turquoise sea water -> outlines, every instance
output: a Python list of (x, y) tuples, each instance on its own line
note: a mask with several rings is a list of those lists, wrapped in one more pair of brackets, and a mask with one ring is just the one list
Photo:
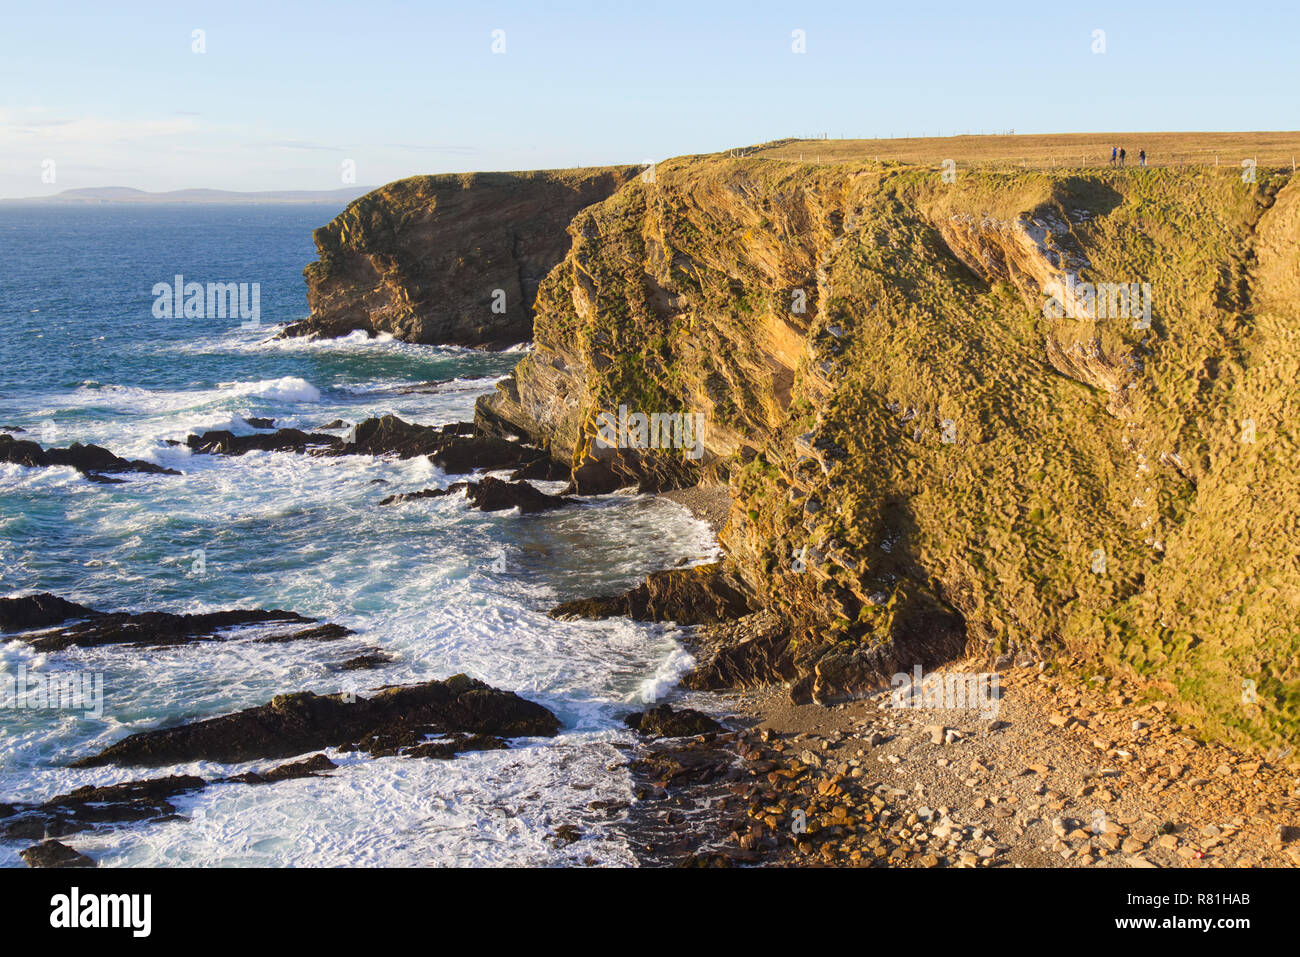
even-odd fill
[[(632, 706), (661, 695), (689, 663), (672, 628), (627, 622), (561, 623), (544, 614), (557, 601), (626, 587), (650, 570), (714, 554), (709, 532), (674, 505), (639, 496), (606, 496), (548, 515), (480, 514), (453, 497), (378, 508), (382, 496), (453, 482), (426, 461), (257, 453), (235, 458), (196, 456), (166, 443), (209, 428), (251, 432), (247, 416), (275, 418), (277, 426), (309, 428), (391, 412), (424, 425), (467, 420), (474, 402), (521, 357), (354, 337), (330, 342), (268, 341), (277, 326), (307, 314), (302, 267), (315, 257), (310, 233), (339, 210), (323, 206), (14, 207), (0, 209), (0, 421), (47, 445), (89, 442), (180, 470), (183, 476), (128, 476), (124, 485), (94, 485), (72, 470), (0, 465), (0, 597), (46, 591), (105, 610), (197, 611), (239, 607), (281, 607), (354, 628), (356, 637), (323, 645), (260, 645), (247, 638), (160, 650), (106, 648), (37, 655), (18, 641), (0, 645), (0, 669), (103, 674), (103, 715), (64, 710), (0, 708), (0, 802), (47, 798), (85, 783), (108, 783), (182, 771), (214, 777), (243, 767), (69, 771), (67, 762), (137, 730), (260, 704), (281, 692), (357, 690), (466, 672), (552, 707), (566, 725), (560, 738), (446, 761), (334, 757), (342, 767), (330, 777), (259, 787), (219, 784), (181, 803), (189, 819), (72, 836), (65, 841), (108, 866), (138, 864), (268, 865), (626, 862), (628, 852), (587, 805), (628, 794), (614, 743), (628, 740), (617, 719)], [(155, 319), (153, 288), (178, 274), (188, 281), (259, 283), (261, 329), (244, 329), (238, 318)], [(340, 672), (338, 663), (374, 646), (395, 658), (376, 672)], [(589, 837), (558, 851), (545, 837), (560, 823), (578, 823)], [(0, 864), (17, 865), (20, 844), (0, 844)]]

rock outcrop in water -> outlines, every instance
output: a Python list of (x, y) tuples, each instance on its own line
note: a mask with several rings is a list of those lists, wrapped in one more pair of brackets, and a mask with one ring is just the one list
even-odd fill
[[(19, 638), (39, 652), (61, 651), (71, 647), (94, 647), (106, 645), (127, 645), (137, 647), (156, 647), (222, 639), (229, 630), (256, 625), (311, 625), (315, 627), (281, 629), (258, 639), (263, 642), (278, 643), (301, 640), (331, 641), (353, 634), (349, 629), (334, 624), (316, 625), (316, 619), (281, 610), (234, 610), (195, 614), (176, 614), (161, 612), (125, 613), (105, 613), (69, 602), (47, 593), (15, 599), (0, 599), (0, 632), (27, 632)], [(56, 628), (49, 627), (70, 621), (75, 623)]]
[[(494, 395), (480, 399), (477, 421), (486, 432), (524, 435), (570, 471), (577, 492), (727, 483), (735, 505), (721, 536), (728, 566), (764, 619), (706, 640), (704, 685), (781, 675), (799, 700), (834, 700), (886, 684), (890, 674), (962, 654), (1031, 649), (1040, 657), (1070, 652), (1101, 667), (1141, 675), (1179, 697), (1183, 711), (1214, 734), (1277, 744), (1300, 732), (1300, 681), (1293, 638), (1300, 615), (1300, 568), (1293, 555), (1300, 504), (1300, 453), (1289, 425), (1297, 420), (1300, 188), (1288, 169), (1263, 171), (1255, 184), (1215, 169), (966, 172), (949, 184), (932, 170), (864, 162), (812, 167), (759, 155), (747, 159), (699, 157), (659, 163), (653, 183), (634, 181), (573, 219), (570, 252), (542, 284), (536, 300), (535, 347)], [(622, 413), (662, 417), (612, 443), (601, 430)], [(1092, 307), (1060, 309), (1065, 287), (1095, 294)], [(694, 447), (664, 432), (692, 417)]]
[(14, 632), (46, 627), (68, 621), (103, 617), (103, 613), (82, 605), (71, 602), (49, 593), (40, 593), (35, 595), (13, 598), (0, 598), (0, 632)]
[(417, 176), (392, 183), (351, 203), (337, 218), (314, 232), (319, 260), (305, 269), (311, 317), (288, 327), (281, 336), (341, 336), (360, 329), (370, 334), (387, 333), (408, 342), (500, 348), (531, 339), (533, 305), (539, 282), (568, 252), (567, 226), (578, 210), (604, 199), (641, 171), (637, 166), (566, 170)]
[(87, 856), (57, 841), (50, 840), (24, 850), (19, 854), (30, 868), (92, 868), (97, 866), (96, 862)]
[(433, 464), (449, 473), (463, 474), (478, 470), (517, 470), (521, 477), (548, 477), (553, 471), (551, 458), (543, 451), (518, 441), (484, 433), (471, 423), (455, 423), (439, 426), (427, 426), (406, 422), (392, 414), (359, 422), (346, 436), (338, 436), (323, 432), (311, 433), (285, 428), (269, 433), (237, 435), (225, 429), (189, 435), (184, 443), (196, 453), (238, 456), (252, 451), (283, 452), (329, 456), (361, 455), (392, 456), (402, 459), (427, 456)]
[(205, 788), (207, 781), (191, 775), (174, 775), (168, 777), (103, 786), (86, 786), (34, 805), (11, 805), (0, 818), (0, 835), (8, 839), (23, 838), (60, 837), (97, 827), (167, 819), (178, 813), (170, 799)]
[(111, 485), (119, 481), (107, 476), (128, 473), (157, 474), (173, 476), (180, 475), (178, 471), (140, 460), (126, 460), (99, 446), (74, 443), (66, 448), (43, 448), (38, 442), (17, 439), (0, 432), (0, 461), (31, 467), (65, 466), (75, 468), (90, 480)]
[(544, 707), (461, 674), (444, 680), (382, 689), (367, 699), (358, 695), (301, 693), (276, 696), (269, 704), (176, 727), (136, 733), (94, 754), (71, 763), (75, 769), (110, 765), (161, 766), (202, 760), (235, 763), (266, 758), (284, 758), (328, 747), (364, 750), (376, 755), (398, 753), (424, 745), (428, 737), (463, 733), (497, 738), (556, 735), (560, 721)]
[(508, 482), (489, 476), (480, 481), (456, 482), (444, 489), (427, 489), (416, 492), (395, 494), (380, 501), (381, 506), (423, 499), (445, 497), (464, 490), (469, 506), (485, 512), (518, 509), (521, 513), (528, 514), (553, 510), (577, 503), (575, 498), (544, 493), (525, 481)]

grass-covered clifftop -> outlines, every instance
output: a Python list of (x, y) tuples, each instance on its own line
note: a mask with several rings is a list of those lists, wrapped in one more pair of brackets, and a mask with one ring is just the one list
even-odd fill
[(531, 338), (533, 300), (540, 281), (568, 250), (565, 228), (579, 209), (606, 198), (641, 169), (629, 166), (564, 170), (415, 176), (392, 183), (355, 200), (340, 215), (313, 233), (319, 259), (305, 269), (311, 317), (287, 328), (284, 335), (338, 336), (357, 330), (391, 334), (403, 341), (483, 347), (507, 346)]
[[(799, 675), (795, 694), (828, 698), (962, 648), (1082, 651), (1098, 670), (1128, 669), (1169, 695), (1213, 734), (1275, 745), (1300, 731), (1300, 564), (1295, 543), (1300, 502), (1294, 382), (1300, 374), (1300, 188), (1286, 171), (1259, 169), (1254, 184), (1230, 168), (959, 172), (947, 183), (939, 167), (696, 157), (670, 161), (574, 218), (568, 257), (543, 281), (536, 300), (535, 350), (480, 411), (546, 441), (589, 490), (637, 480), (650, 487), (704, 480), (730, 482), (736, 504), (722, 536), (730, 564), (760, 604), (780, 615)], [(597, 443), (597, 415), (624, 404), (634, 411), (703, 413), (705, 455), (696, 462), (677, 450), (610, 450)], [(1066, 276), (1081, 282), (1150, 284), (1151, 318), (1050, 316), (1044, 288)]]

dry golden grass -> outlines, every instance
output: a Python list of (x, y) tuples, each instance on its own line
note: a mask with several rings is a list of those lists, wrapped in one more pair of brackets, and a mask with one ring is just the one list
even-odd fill
[(1240, 132), (1088, 133), (1040, 135), (969, 135), (952, 137), (844, 140), (783, 140), (757, 147), (747, 155), (806, 163), (889, 162), (939, 167), (946, 158), (966, 167), (991, 165), (1033, 168), (1096, 168), (1109, 166), (1112, 146), (1121, 146), (1128, 151), (1126, 166), (1137, 166), (1139, 150), (1145, 149), (1149, 166), (1171, 166), (1190, 165), (1239, 167), (1243, 159), (1254, 159), (1260, 167), (1291, 167), (1300, 157), (1300, 132)]

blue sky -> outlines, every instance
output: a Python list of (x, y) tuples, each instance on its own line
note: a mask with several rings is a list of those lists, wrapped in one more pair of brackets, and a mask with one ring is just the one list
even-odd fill
[[(377, 2), (69, 3), (2, 0), (0, 16), (0, 197), (42, 195), (73, 187), (119, 185), (141, 188), (330, 189), (343, 186), (343, 163), (354, 162), (357, 184), (378, 184), (419, 172), (538, 168), (636, 162), (802, 135), (889, 136), (1013, 130), (1023, 132), (1300, 129), (1300, 3), (1115, 3), (729, 2)], [(805, 31), (806, 53), (792, 52), (794, 30)], [(505, 53), (492, 53), (493, 30), (504, 31)], [(1105, 53), (1093, 53), (1094, 30), (1105, 30)], [(204, 30), (205, 53), (192, 52), (194, 30)], [(53, 161), (55, 183), (41, 182), (44, 162)]]

